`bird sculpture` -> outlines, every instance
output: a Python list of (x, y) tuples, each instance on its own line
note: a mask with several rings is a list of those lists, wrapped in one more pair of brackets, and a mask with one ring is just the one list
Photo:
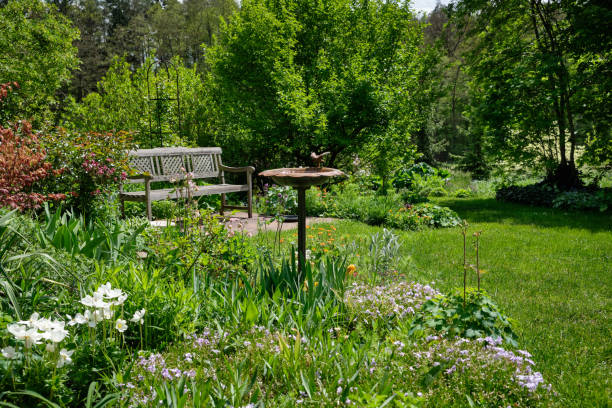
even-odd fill
[(314, 163), (316, 168), (321, 168), (321, 162), (324, 156), (328, 155), (331, 153), (329, 152), (324, 152), (320, 154), (316, 154), (315, 152), (312, 152), (310, 156)]

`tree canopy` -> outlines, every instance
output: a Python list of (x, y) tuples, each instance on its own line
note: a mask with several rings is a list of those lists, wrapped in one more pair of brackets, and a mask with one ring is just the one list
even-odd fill
[(78, 38), (79, 34), (68, 19), (59, 13), (52, 7), (38, 0), (13, 0), (0, 9), (0, 26), (2, 30), (0, 37), (0, 83), (15, 82), (19, 84), (19, 91), (11, 94), (9, 103), (4, 102), (0, 118), (3, 122), (16, 116), (34, 118), (38, 124), (42, 119), (49, 118), (48, 112), (56, 107), (56, 91), (71, 80), (71, 71), (78, 66), (77, 49), (72, 43)]
[(467, 54), (470, 64), (469, 72), (472, 76), (472, 117), (481, 124), (489, 149), (499, 158), (529, 165), (539, 165), (547, 171), (549, 181), (566, 187), (580, 184), (576, 163), (579, 150), (590, 147), (586, 140), (610, 139), (611, 114), (609, 105), (611, 64), (610, 60), (611, 50), (609, 36), (603, 35), (609, 27), (612, 16), (609, 5), (596, 1), (581, 2), (528, 0), (511, 0), (501, 3), (476, 0), (462, 0), (457, 3), (458, 18), (473, 23), (472, 34), (477, 37), (476, 46)]
[(218, 119), (227, 137), (236, 137), (236, 127), (242, 132), (237, 146), (249, 157), (266, 166), (289, 162), (305, 164), (311, 151), (330, 151), (332, 162), (341, 153), (355, 152), (373, 136), (385, 134), (393, 126), (404, 131), (410, 127), (412, 119), (411, 97), (416, 85), (415, 75), (419, 68), (418, 47), (421, 41), (421, 29), (406, 6), (399, 2), (337, 0), (325, 2), (311, 0), (281, 1), (250, 0), (243, 2), (241, 11), (223, 27), (218, 42), (207, 54), (213, 99), (217, 107)]

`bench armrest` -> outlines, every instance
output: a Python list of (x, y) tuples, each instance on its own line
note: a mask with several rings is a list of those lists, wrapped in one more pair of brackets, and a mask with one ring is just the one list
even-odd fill
[(148, 173), (142, 173), (138, 174), (128, 175), (124, 178), (127, 180), (142, 180), (147, 181), (145, 180), (149, 180), (153, 177)]
[(237, 167), (233, 167), (222, 165), (219, 166), (220, 170), (225, 171), (232, 173), (240, 173), (242, 172), (253, 173), (255, 172), (255, 168), (251, 166)]

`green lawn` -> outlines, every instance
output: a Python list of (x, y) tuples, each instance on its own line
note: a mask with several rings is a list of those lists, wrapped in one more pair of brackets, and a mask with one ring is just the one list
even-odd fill
[[(487, 271), (483, 278), (483, 286), (516, 323), (520, 346), (532, 352), (538, 368), (559, 394), (558, 406), (567, 407), (610, 406), (612, 379), (612, 215), (594, 213), (586, 214), (500, 203), (492, 199), (439, 199), (438, 203), (452, 208), (470, 224), (470, 231), (481, 230), (481, 267)], [(446, 290), (462, 285), (462, 240), (459, 228), (415, 232), (402, 232), (403, 254), (412, 258), (412, 268), (406, 272), (409, 278), (424, 282), (434, 281), (439, 289)], [(381, 229), (356, 222), (337, 222), (338, 233), (354, 237), (370, 235)]]

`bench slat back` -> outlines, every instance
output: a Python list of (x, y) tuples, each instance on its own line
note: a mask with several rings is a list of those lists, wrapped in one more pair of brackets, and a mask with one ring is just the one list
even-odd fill
[(219, 167), (221, 163), (221, 148), (214, 147), (210, 148), (189, 148), (178, 147), (174, 148), (166, 148), (144, 149), (133, 151), (129, 153), (130, 166), (139, 173), (150, 173), (152, 181), (167, 181), (174, 178), (181, 179), (184, 175), (184, 171), (193, 173), (195, 179), (218, 177), (220, 176)]

